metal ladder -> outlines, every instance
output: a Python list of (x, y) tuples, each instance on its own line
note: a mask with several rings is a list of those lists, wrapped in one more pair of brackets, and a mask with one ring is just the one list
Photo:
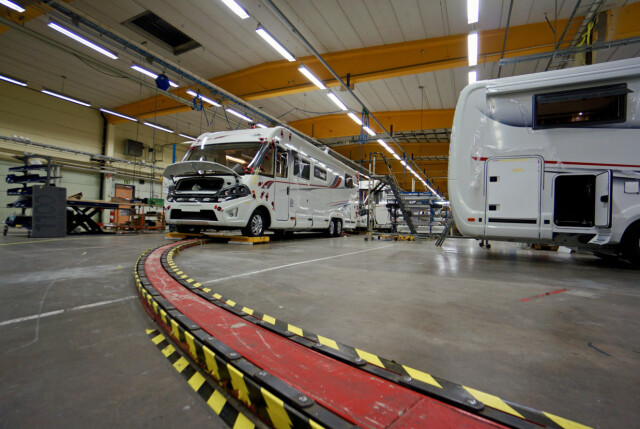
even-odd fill
[[(412, 235), (416, 236), (416, 240), (419, 240), (415, 226), (411, 218), (411, 213), (406, 206), (404, 199), (402, 195), (402, 191), (395, 176), (387, 158), (381, 152), (370, 152), (370, 164), (372, 173), (371, 178), (386, 184), (391, 188), (399, 208)], [(389, 172), (389, 175), (375, 175), (375, 160), (378, 155), (384, 162)], [(382, 185), (378, 190), (382, 189)]]

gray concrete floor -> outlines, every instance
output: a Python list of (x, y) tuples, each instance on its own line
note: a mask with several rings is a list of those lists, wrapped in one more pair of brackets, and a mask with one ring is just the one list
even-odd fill
[[(188, 249), (175, 260), (189, 274), (226, 297), (313, 332), (479, 390), (598, 428), (637, 427), (640, 386), (640, 272), (621, 264), (603, 262), (592, 256), (520, 249), (516, 244), (494, 243), (491, 250), (480, 249), (474, 240), (448, 240), (442, 249), (432, 243), (367, 241), (357, 236), (331, 239), (299, 234), (292, 239), (251, 246), (214, 244)], [(12, 232), (0, 241), (0, 384), (0, 427), (137, 426), (170, 427), (199, 424), (217, 427), (221, 422), (192, 391), (147, 338), (144, 330), (155, 326), (136, 301), (132, 274), (133, 264), (142, 251), (167, 242), (163, 235), (85, 236), (54, 240), (28, 239), (22, 234)], [(522, 301), (561, 288), (566, 292)], [(100, 306), (87, 308), (81, 306), (102, 302)]]

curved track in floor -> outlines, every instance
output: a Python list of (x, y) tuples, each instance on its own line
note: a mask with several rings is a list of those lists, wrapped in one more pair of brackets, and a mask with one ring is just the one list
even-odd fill
[(268, 424), (277, 428), (302, 427), (354, 427), (390, 428), (431, 426), (440, 427), (494, 428), (503, 427), (528, 428), (586, 428), (581, 425), (556, 416), (516, 404), (440, 378), (310, 332), (244, 306), (205, 287), (179, 269), (174, 260), (180, 252), (190, 247), (206, 244), (207, 240), (189, 240), (159, 247), (142, 255), (135, 267), (136, 286), (145, 308), (167, 334), (204, 370)]

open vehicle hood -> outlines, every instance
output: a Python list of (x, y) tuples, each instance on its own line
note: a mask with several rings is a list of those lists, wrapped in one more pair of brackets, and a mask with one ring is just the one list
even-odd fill
[(223, 174), (231, 174), (237, 178), (241, 177), (238, 174), (229, 168), (221, 164), (209, 161), (185, 161), (172, 164), (165, 168), (163, 173), (163, 177), (171, 180), (175, 177), (191, 175)]

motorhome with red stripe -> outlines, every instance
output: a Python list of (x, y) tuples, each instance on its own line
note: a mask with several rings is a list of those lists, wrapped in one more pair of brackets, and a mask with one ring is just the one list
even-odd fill
[(210, 133), (203, 134), (191, 144), (183, 160), (166, 168), (163, 175), (169, 183), (165, 204), (165, 214), (167, 223), (176, 225), (178, 232), (199, 232), (205, 229), (241, 229), (244, 235), (259, 236), (267, 229), (279, 233), (291, 231), (324, 231), (330, 236), (339, 236), (343, 230), (355, 229), (358, 189), (356, 171), (284, 127), (273, 127)]
[(469, 85), (461, 92), (454, 116), (449, 159), (449, 196), (456, 225), (461, 234), (483, 240), (503, 240), (561, 245), (591, 250), (597, 254), (622, 256), (640, 266), (640, 58), (479, 82)]

